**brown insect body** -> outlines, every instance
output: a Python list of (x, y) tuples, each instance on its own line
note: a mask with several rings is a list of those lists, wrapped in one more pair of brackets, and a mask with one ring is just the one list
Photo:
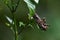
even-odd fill
[(36, 22), (42, 30), (46, 30), (48, 25), (47, 26), (45, 18), (43, 19), (42, 19), (35, 13), (36, 14), (32, 17), (34, 18)]

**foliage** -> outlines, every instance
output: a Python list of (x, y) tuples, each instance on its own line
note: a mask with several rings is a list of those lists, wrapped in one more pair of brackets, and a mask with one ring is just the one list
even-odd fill
[[(8, 26), (8, 28), (10, 28), (13, 32), (15, 34), (15, 40), (18, 40), (18, 36), (26, 26), (29, 26), (32, 27), (34, 29), (33, 27), (34, 20), (30, 19), (33, 18), (34, 13), (35, 14), (35, 8), (36, 8), (36, 4), (38, 4), (39, 0), (34, 0), (32, 1), (32, 0), (23, 0), (26, 3), (29, 10), (28, 19), (29, 19), (29, 21), (28, 24), (26, 24), (23, 21), (19, 21), (17, 22), (17, 21), (14, 14), (16, 11), (21, 0), (5, 0), (3, 1), (4, 3), (9, 8), (10, 12), (11, 12), (12, 16), (13, 19), (10, 18), (11, 17), (5, 16), (8, 21), (8, 23), (7, 22), (5, 23)], [(35, 2), (33, 3), (33, 2)], [(34, 3), (36, 3), (34, 4)], [(20, 31), (19, 31), (20, 30)]]

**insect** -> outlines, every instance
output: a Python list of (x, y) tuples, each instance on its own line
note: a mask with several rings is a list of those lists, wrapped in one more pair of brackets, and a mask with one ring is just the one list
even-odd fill
[(48, 25), (46, 23), (46, 19), (45, 18), (41, 19), (36, 12), (35, 15), (33, 17), (38, 25), (39, 27), (40, 28), (45, 31), (47, 30)]

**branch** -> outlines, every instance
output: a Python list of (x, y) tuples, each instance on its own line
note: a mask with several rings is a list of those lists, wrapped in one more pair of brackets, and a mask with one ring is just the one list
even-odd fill
[(16, 3), (15, 12), (19, 4), (20, 0), (18, 0), (17, 5)]
[(19, 4), (20, 0), (18, 0), (18, 1), (15, 5), (15, 7), (13, 1), (14, 0), (11, 0), (12, 6), (12, 12), (15, 12)]

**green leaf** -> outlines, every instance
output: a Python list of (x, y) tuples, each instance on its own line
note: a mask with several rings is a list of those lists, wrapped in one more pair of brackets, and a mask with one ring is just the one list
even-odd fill
[(39, 2), (39, 0), (33, 0), (38, 4)]
[(22, 22), (19, 22), (19, 26), (22, 27), (20, 26), (24, 26), (26, 25)]
[(30, 0), (24, 0), (30, 9), (31, 8), (33, 11), (35, 9), (35, 5), (33, 4), (32, 3)]
[[(27, 5), (29, 9), (29, 16), (28, 14), (29, 18), (30, 20), (31, 18), (35, 13), (36, 6), (32, 1), (32, 0), (24, 0), (24, 1)], [(38, 4), (39, 0), (33, 0), (35, 2)]]
[(14, 24), (12, 19), (7, 16), (5, 16), (8, 21), (12, 24)]
[(29, 0), (24, 0), (26, 3), (29, 9), (29, 13), (32, 17), (34, 15), (35, 11), (35, 5)]
[(32, 24), (28, 24), (28, 26), (30, 26), (33, 30), (34, 28)]
[(12, 26), (8, 23), (4, 23), (9, 27)]
[(13, 26), (9, 23), (6, 22), (5, 25), (13, 31), (14, 34), (14, 31)]

